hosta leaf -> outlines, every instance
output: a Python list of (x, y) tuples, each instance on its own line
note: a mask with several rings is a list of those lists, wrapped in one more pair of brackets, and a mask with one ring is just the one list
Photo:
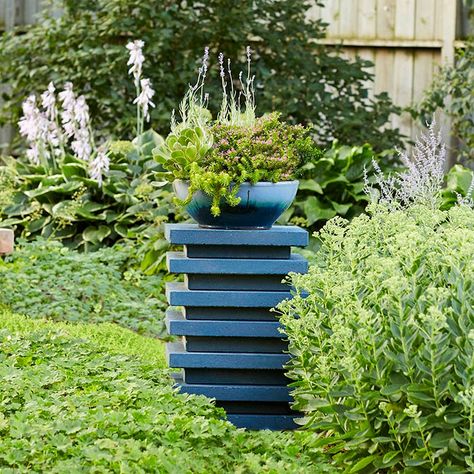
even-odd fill
[(340, 216), (345, 216), (349, 210), (352, 206), (353, 205), (349, 203), (347, 204), (342, 204), (332, 201), (331, 202), (331, 206), (333, 207), (337, 214), (342, 215)]
[(62, 165), (61, 169), (64, 176), (68, 179), (76, 178), (77, 176), (84, 177), (86, 176), (86, 170), (83, 165), (72, 163), (70, 164), (66, 164)]
[(31, 198), (42, 196), (51, 193), (70, 194), (77, 190), (81, 187), (81, 183), (77, 181), (70, 181), (59, 185), (49, 186), (40, 187), (34, 190), (24, 192), (26, 195)]
[(455, 191), (461, 192), (465, 195), (467, 192), (471, 183), (473, 175), (471, 170), (462, 166), (458, 164), (451, 168), (447, 176), (447, 185), (448, 189)]
[(105, 238), (111, 234), (111, 229), (107, 226), (101, 225), (97, 227), (90, 226), (85, 229), (82, 234), (83, 239), (87, 242), (93, 243), (94, 244), (102, 242)]
[(46, 216), (32, 221), (30, 221), (26, 227), (27, 228), (29, 232), (34, 233), (38, 232), (41, 229), (52, 220), (50, 216)]
[(327, 220), (332, 218), (337, 214), (335, 210), (331, 208), (329, 208), (324, 204), (320, 200), (314, 196), (310, 196), (304, 203), (304, 210), (309, 226), (320, 220)]
[(98, 214), (94, 214), (93, 212), (87, 210), (85, 206), (82, 206), (75, 209), (75, 214), (79, 217), (90, 220), (102, 220), (102, 216)]
[(298, 189), (301, 190), (308, 190), (316, 192), (320, 194), (323, 194), (323, 190), (320, 184), (315, 180), (300, 180), (299, 186)]
[(128, 233), (128, 228), (126, 225), (118, 223), (117, 222), (114, 226), (114, 231), (122, 237), (126, 237)]

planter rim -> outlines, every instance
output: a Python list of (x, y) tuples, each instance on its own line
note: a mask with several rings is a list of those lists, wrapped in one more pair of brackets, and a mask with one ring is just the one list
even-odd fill
[[(260, 181), (255, 183), (245, 182), (241, 183), (240, 186), (245, 186), (243, 185), (250, 186), (281, 186), (291, 184), (299, 183), (299, 180), (292, 180), (290, 181), (284, 181), (274, 182)], [(190, 182), (187, 180), (175, 179), (174, 181), (188, 183)]]

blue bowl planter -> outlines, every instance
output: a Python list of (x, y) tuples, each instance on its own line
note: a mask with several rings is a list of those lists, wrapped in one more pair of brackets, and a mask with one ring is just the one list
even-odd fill
[(289, 359), (287, 342), (277, 319), (270, 309), (285, 299), (293, 297), (288, 286), (280, 282), (290, 272), (306, 273), (308, 265), (306, 259), (291, 253), (291, 246), (305, 246), (308, 242), (308, 232), (293, 226), (274, 226), (268, 231), (201, 228), (194, 224), (168, 224), (165, 229), (166, 239), (174, 245), (184, 245), (184, 252), (168, 252), (167, 265), (171, 273), (184, 274), (184, 283), (168, 283), (166, 293), (170, 307), (166, 314), (166, 323), (169, 333), (180, 339), (167, 345), (167, 356), (170, 367), (182, 368), (182, 374), (176, 378), (182, 392), (205, 395), (216, 399), (216, 404), (226, 410), (229, 420), (237, 426), (252, 429), (270, 429), (277, 430), (292, 429), (297, 426), (294, 419), (300, 415), (290, 409), (291, 396), (284, 368)]
[[(191, 202), (184, 208), (201, 227), (237, 229), (269, 229), (289, 207), (295, 198), (299, 182), (295, 181), (273, 183), (271, 182), (245, 183), (241, 184), (237, 195), (241, 200), (237, 206), (231, 206), (222, 201), (220, 206), (221, 214), (215, 218), (210, 212), (212, 200), (208, 195), (200, 191), (194, 193)], [(179, 199), (184, 200), (188, 195), (189, 185), (186, 181), (177, 180), (173, 182), (174, 191)]]

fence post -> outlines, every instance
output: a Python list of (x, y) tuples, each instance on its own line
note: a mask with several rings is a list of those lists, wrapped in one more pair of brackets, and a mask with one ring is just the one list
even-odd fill
[(0, 228), (0, 255), (4, 255), (13, 253), (14, 241), (14, 234), (12, 230), (8, 229), (4, 229)]

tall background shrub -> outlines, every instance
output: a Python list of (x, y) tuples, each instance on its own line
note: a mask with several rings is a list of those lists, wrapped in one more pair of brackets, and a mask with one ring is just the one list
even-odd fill
[[(399, 143), (400, 137), (398, 130), (389, 129), (378, 131), (396, 109), (385, 93), (370, 99), (366, 84), (373, 76), (366, 68), (369, 63), (360, 59), (352, 61), (337, 56), (315, 41), (324, 35), (325, 24), (308, 17), (308, 11), (316, 2), (305, 0), (259, 0), (255, 2), (235, 2), (228, 0), (209, 0), (205, 2), (164, 0), (159, 2), (136, 0), (59, 0), (53, 3), (63, 12), (58, 18), (45, 14), (37, 24), (28, 27), (24, 34), (13, 33), (4, 35), (0, 43), (0, 82), (8, 86), (1, 118), (3, 123), (14, 123), (18, 120), (21, 102), (30, 91), (43, 91), (51, 79), (58, 85), (69, 79), (86, 95), (95, 125), (102, 134), (124, 138), (132, 136), (135, 112), (130, 99), (135, 95), (126, 73), (126, 52), (124, 45), (132, 38), (144, 39), (149, 62), (145, 69), (156, 90), (156, 105), (152, 117), (153, 127), (163, 133), (168, 128), (170, 112), (176, 107), (189, 82), (195, 76), (196, 62), (207, 44), (214, 59), (220, 50), (232, 58), (244, 58), (244, 48), (248, 43), (255, 52), (255, 69), (259, 112), (278, 110), (290, 121), (313, 125), (316, 139), (326, 146), (335, 138), (351, 146), (371, 142), (378, 150), (390, 148)], [(218, 94), (218, 81), (209, 87), (211, 94)], [(237, 73), (242, 67), (236, 61), (233, 68)]]

